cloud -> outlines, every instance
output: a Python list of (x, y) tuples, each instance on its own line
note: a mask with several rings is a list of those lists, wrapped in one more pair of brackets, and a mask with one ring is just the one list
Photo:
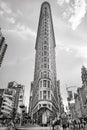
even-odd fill
[[(72, 52), (72, 48), (66, 45), (66, 47), (62, 41), (57, 41), (58, 44), (57, 44), (57, 47), (56, 50), (63, 50), (69, 53), (71, 53)], [(57, 51), (57, 52), (59, 52)], [(57, 54), (58, 54), (58, 53)]]
[(68, 18), (72, 15), (70, 14), (73, 14), (73, 7), (68, 6), (64, 12), (63, 13), (63, 18), (66, 19), (70, 19)]
[[(86, 0), (74, 0), (73, 2), (70, 0), (57, 0), (57, 4), (63, 7), (61, 8), (62, 11), (62, 8), (64, 9), (62, 14), (64, 19), (67, 19), (68, 20), (68, 24), (69, 22), (73, 30), (74, 30), (79, 26), (82, 21), (82, 20), (85, 16), (87, 11), (87, 5)], [(66, 7), (65, 5), (66, 3)]]
[(20, 23), (17, 23), (16, 27), (16, 31), (20, 32), (25, 35), (30, 35), (34, 37), (36, 36), (36, 33), (28, 27)]
[(34, 39), (36, 36), (36, 34), (32, 29), (25, 25), (20, 23), (15, 23), (15, 19), (11, 18), (8, 18), (8, 21), (13, 24), (14, 24), (13, 28), (11, 29), (3, 29), (3, 31), (7, 32), (14, 33), (15, 36), (15, 34), (19, 36), (21, 37), (19, 38), (23, 38), (21, 39), (25, 40), (28, 38), (29, 38), (29, 35), (31, 38), (31, 35)]
[(23, 14), (20, 9), (18, 9), (14, 12), (11, 8), (11, 4), (10, 6), (8, 3), (1, 0), (0, 1), (0, 5), (1, 11), (0, 12), (0, 16), (3, 16), (4, 20), (5, 22), (6, 20), (7, 26), (8, 24), (12, 26), (8, 26), (8, 29), (7, 31), (11, 31), (16, 33), (24, 39), (27, 38), (28, 35), (35, 37), (36, 35), (36, 33), (26, 25), (23, 23), (22, 24), (20, 19), (20, 21), (17, 21), (21, 18), (17, 19), (18, 17), (22, 17), (23, 15)]
[(16, 21), (14, 17), (7, 17), (7, 21), (12, 24), (15, 24)]
[(71, 1), (69, 0), (65, 0), (66, 3), (69, 3)]
[(67, 4), (71, 1), (69, 0), (57, 0), (57, 4), (61, 6), (65, 3), (67, 3)]
[[(1, 7), (0, 14), (4, 13), (2, 14), (6, 14), (6, 17), (11, 16), (9, 17), (14, 17), (10, 19), (13, 21), (13, 20), (11, 19), (16, 18), (20, 16), (23, 16), (23, 14), (20, 9), (18, 9), (14, 11), (13, 11), (11, 6), (10, 8), (10, 5), (8, 3), (4, 2), (1, 0), (0, 1), (0, 9)], [(13, 22), (12, 21), (12, 23), (13, 23)]]
[[(68, 43), (63, 41), (59, 41), (58, 39), (56, 39), (57, 42), (56, 42), (57, 44), (56, 45), (58, 46), (56, 47), (56, 55), (59, 55), (59, 52), (62, 51), (66, 52), (67, 54), (71, 55), (71, 54), (74, 54), (74, 55), (76, 58), (82, 58), (84, 60), (84, 63), (86, 61), (87, 58), (87, 45), (84, 42), (81, 41), (81, 42), (79, 42), (79, 44), (70, 44), (68, 40)], [(81, 44), (81, 42), (83, 43)], [(74, 41), (72, 43), (73, 43)], [(79, 41), (80, 41), (80, 40)], [(69, 43), (69, 44), (68, 44)]]
[(12, 12), (12, 11), (7, 4), (8, 3), (6, 3), (2, 1), (1, 2), (0, 6), (3, 10), (3, 11), (7, 13), (7, 14), (11, 14)]
[(22, 64), (32, 59), (30, 58), (32, 57), (30, 57), (24, 56), (26, 57), (21, 57), (13, 60), (7, 61), (8, 60), (4, 61), (3, 67), (11, 67), (16, 66), (20, 64)]
[(82, 57), (86, 59), (87, 59), (87, 47), (86, 47), (82, 46), (84, 47), (79, 47), (75, 48), (77, 49), (77, 57)]
[(63, 5), (64, 1), (65, 0), (57, 0), (57, 4), (61, 6)]
[(18, 15), (23, 16), (23, 14), (18, 8), (17, 13)]
[(71, 23), (73, 31), (74, 30), (75, 30), (81, 22), (82, 21), (82, 17), (83, 19), (86, 13), (87, 9), (86, 10), (87, 5), (85, 0), (75, 0), (75, 4), (73, 9), (73, 13), (70, 18), (69, 21), (69, 23)]
[(0, 12), (0, 16), (3, 16), (4, 13), (1, 9)]

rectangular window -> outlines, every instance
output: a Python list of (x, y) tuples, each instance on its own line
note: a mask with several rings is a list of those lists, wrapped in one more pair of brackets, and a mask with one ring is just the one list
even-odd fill
[(48, 99), (50, 99), (50, 91), (48, 91)]
[(43, 73), (41, 71), (41, 77), (43, 77)]
[(44, 49), (47, 49), (47, 46), (44, 46)]
[(48, 64), (48, 68), (49, 70), (49, 66)]
[[(45, 44), (47, 44), (47, 41), (44, 41)], [(47, 38), (46, 35), (45, 38)]]
[(40, 91), (40, 99), (42, 99), (42, 91)]
[(43, 53), (42, 51), (42, 55), (43, 57)]
[(41, 68), (43, 68), (43, 65), (41, 65)]
[(44, 68), (47, 68), (47, 64), (44, 64)]
[(47, 57), (44, 57), (44, 62), (48, 61), (47, 60)]
[(48, 79), (49, 77), (49, 71), (48, 73)]
[(42, 87), (42, 81), (40, 81), (40, 87)]
[(43, 99), (46, 99), (46, 90), (44, 90), (43, 93)]
[(48, 81), (48, 88), (50, 88), (50, 81)]
[(43, 62), (43, 58), (42, 57), (41, 62)]
[(44, 55), (47, 55), (47, 51), (44, 51)]
[(43, 80), (43, 87), (46, 87), (46, 80)]

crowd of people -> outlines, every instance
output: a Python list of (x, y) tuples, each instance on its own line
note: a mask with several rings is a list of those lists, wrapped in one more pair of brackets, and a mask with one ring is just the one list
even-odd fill
[[(71, 116), (67, 116), (66, 114), (62, 116), (60, 114), (58, 117), (58, 115), (53, 119), (49, 119), (47, 123), (48, 125), (45, 126), (50, 126), (51, 130), (86, 130), (87, 126), (87, 121), (86, 117), (84, 118), (80, 118), (72, 119)], [(16, 129), (16, 125), (19, 124), (20, 124), (20, 118), (18, 118), (14, 116), (14, 117), (11, 118), (13, 119), (6, 118), (8, 119), (4, 118), (2, 119), (4, 120), (1, 120), (2, 127), (3, 126), (7, 124), (7, 126), (10, 130), (11, 127), (15, 129)], [(35, 124), (40, 125), (38, 123), (38, 119), (37, 121), (33, 120), (30, 120), (32, 119), (28, 116), (27, 115), (26, 118), (23, 117), (21, 124), (22, 125), (30, 124), (34, 125)]]
[(86, 130), (86, 126), (87, 122), (85, 118), (81, 118), (77, 119), (79, 118), (75, 119), (67, 118), (66, 116), (64, 117), (58, 116), (60, 117), (54, 117), (56, 118), (51, 121), (51, 125), (50, 125), (52, 129), (53, 130)]

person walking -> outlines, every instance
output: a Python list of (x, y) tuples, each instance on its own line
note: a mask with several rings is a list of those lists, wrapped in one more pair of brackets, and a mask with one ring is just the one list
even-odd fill
[(63, 117), (62, 120), (62, 124), (63, 130), (66, 130), (68, 128), (68, 124), (67, 117)]

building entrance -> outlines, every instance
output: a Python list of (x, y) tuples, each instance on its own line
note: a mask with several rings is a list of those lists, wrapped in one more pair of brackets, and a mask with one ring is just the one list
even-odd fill
[(45, 108), (41, 108), (38, 112), (38, 124), (42, 126), (48, 126), (50, 123), (50, 117), (51, 111), (49, 109)]

